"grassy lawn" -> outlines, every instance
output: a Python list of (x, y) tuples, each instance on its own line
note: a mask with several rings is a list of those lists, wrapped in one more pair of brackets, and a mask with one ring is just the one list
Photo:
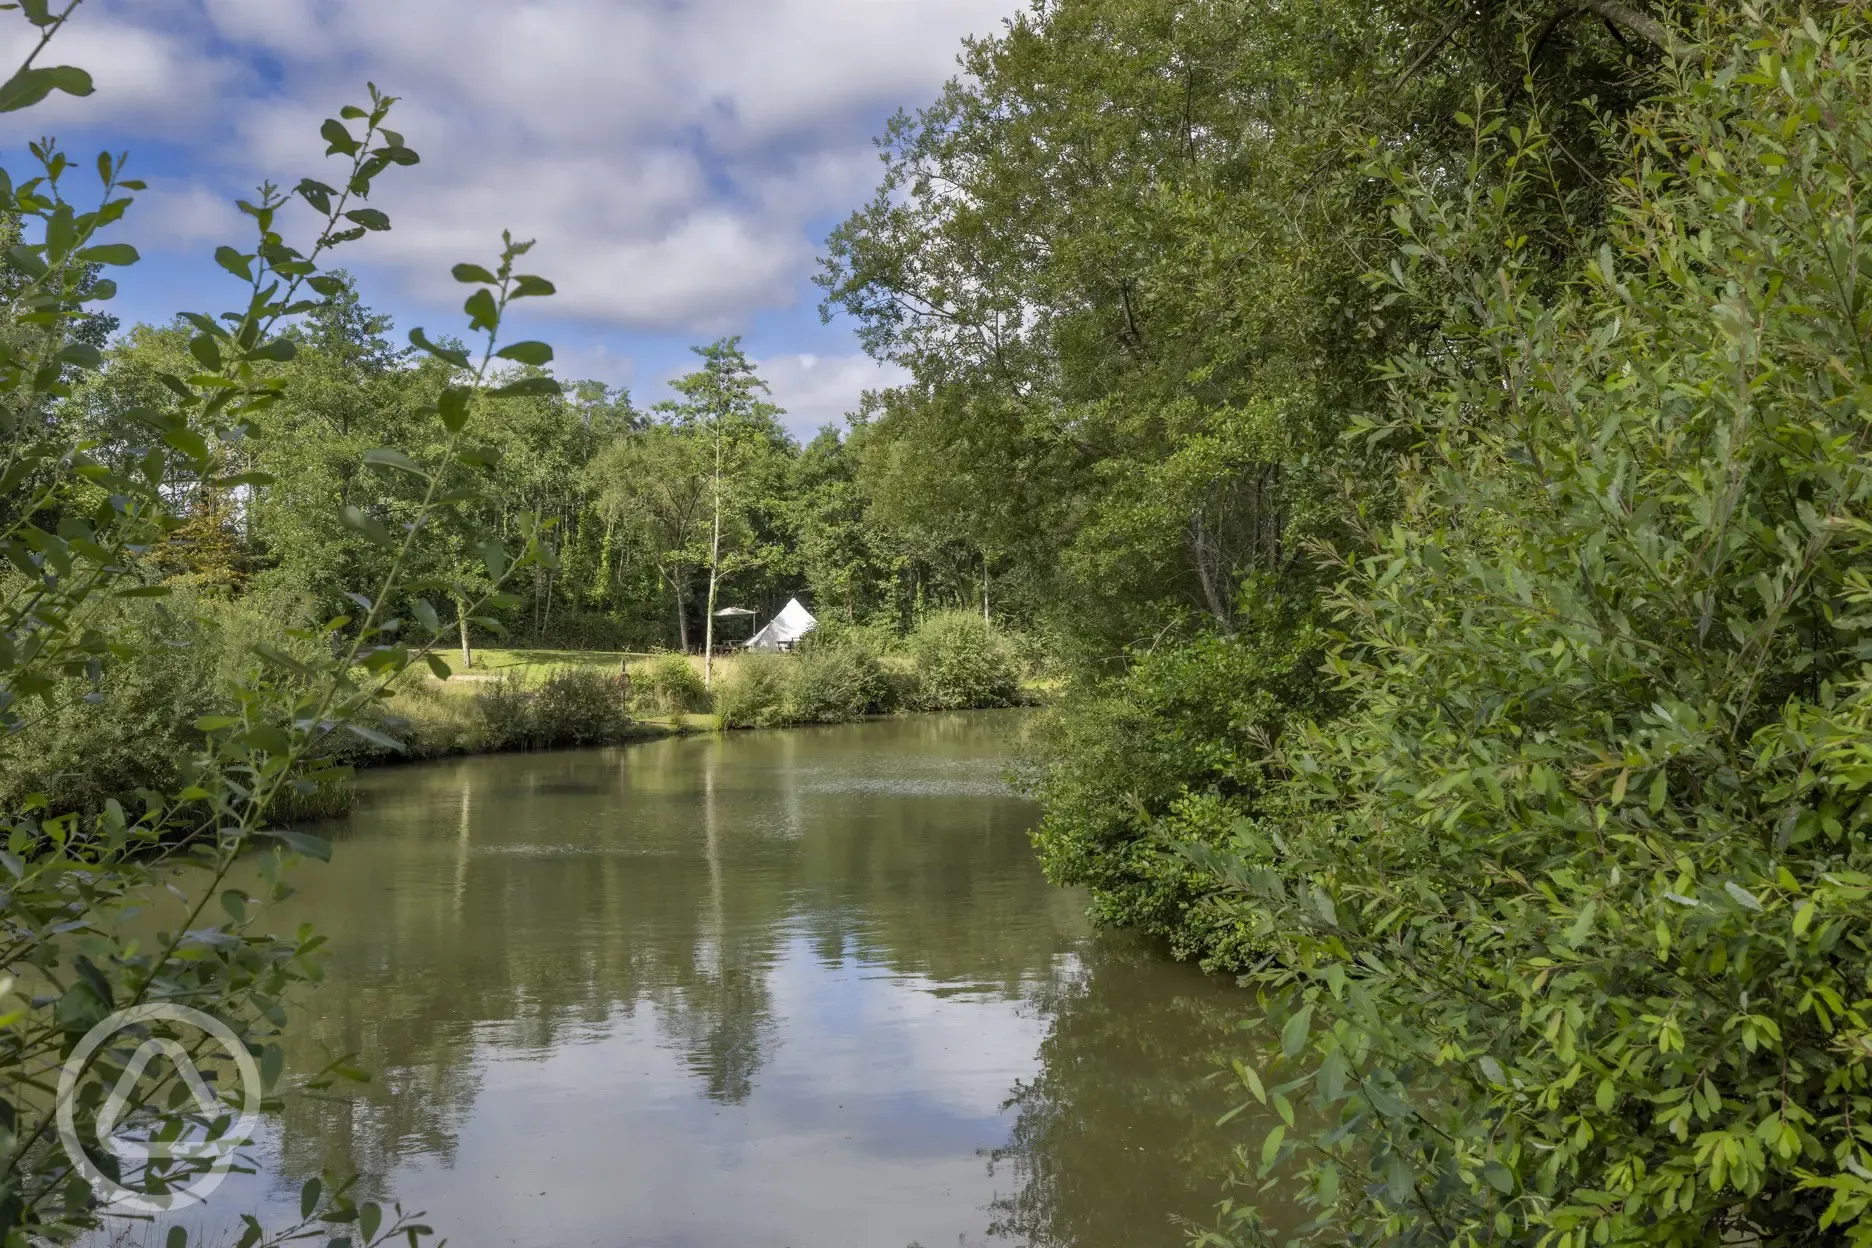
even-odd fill
[[(595, 650), (522, 649), (491, 647), (475, 649), (473, 668), (461, 670), (458, 650), (443, 650), (439, 652), (455, 671), (448, 682), (435, 681), (419, 670), (411, 675), (424, 692), (430, 712), (460, 718), (480, 684), (502, 677), (516, 677), (528, 686), (536, 686), (557, 671), (583, 667), (615, 676), (621, 663), (628, 661), (634, 673), (656, 656), (648, 652)], [(639, 723), (697, 727), (713, 720), (711, 715), (693, 713), (679, 717), (642, 716)], [(719, 682), (734, 671), (739, 655), (716, 655), (713, 677)], [(424, 710), (406, 696), (398, 710), (421, 717)], [(689, 654), (686, 659), (699, 675), (703, 670), (703, 657)]]
[[(520, 675), (530, 682), (542, 679), (554, 672), (569, 668), (592, 668), (615, 674), (621, 662), (628, 660), (633, 670), (655, 656), (648, 652), (589, 650), (515, 649), (489, 647), (475, 649), (473, 668), (466, 672), (460, 671), (459, 650), (452, 649), (438, 651), (456, 670), (456, 677), (487, 678), (502, 674)], [(716, 655), (715, 673), (718, 678), (733, 668), (738, 656)], [(688, 655), (688, 662), (699, 673), (704, 669), (701, 655)]]
[(541, 678), (553, 672), (567, 668), (588, 667), (615, 672), (621, 660), (645, 658), (649, 656), (627, 652), (579, 650), (477, 648), (473, 655), (473, 667), (467, 672), (460, 671), (459, 650), (441, 651), (459, 675), (489, 675), (505, 672)]

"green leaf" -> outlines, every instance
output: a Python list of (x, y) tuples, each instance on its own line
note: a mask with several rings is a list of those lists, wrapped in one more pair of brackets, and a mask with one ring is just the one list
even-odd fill
[(428, 474), (423, 468), (404, 453), (390, 448), (377, 448), (365, 453), (362, 460), (365, 464), (389, 468), (426, 478)]
[(106, 1008), (114, 1008), (114, 993), (107, 979), (95, 964), (90, 957), (81, 954), (74, 959), (73, 968), (80, 978)]
[(345, 212), (345, 218), (370, 231), (388, 231), (391, 227), (390, 221), (385, 213), (372, 209), (358, 209)]
[(293, 360), (297, 354), (297, 346), (291, 339), (280, 336), (248, 352), (243, 358), (248, 361), (260, 361), (284, 363)]
[(354, 504), (346, 504), (341, 508), (340, 517), (342, 525), (361, 534), (374, 544), (387, 548), (394, 547), (397, 541), (383, 524)]
[(95, 347), (87, 343), (74, 342), (64, 347), (58, 354), (57, 358), (61, 361), (89, 371), (96, 371), (103, 367), (103, 358), (101, 352)]
[(436, 679), (446, 681), (452, 678), (452, 670), (448, 663), (439, 656), (433, 653), (426, 653), (424, 656), (425, 662)]
[(188, 344), (189, 354), (209, 373), (219, 373), (223, 367), (223, 360), (217, 343), (213, 338), (206, 335), (196, 335)]
[(84, 70), (69, 66), (22, 69), (0, 86), (0, 113), (20, 110), (39, 103), (55, 89), (79, 97), (91, 95), (94, 88), (90, 75)]
[(430, 341), (420, 327), (411, 330), (409, 340), (415, 347), (458, 368), (465, 369), (470, 368), (470, 362), (466, 353), (460, 349), (441, 346)]
[(407, 748), (402, 742), (374, 730), (353, 722), (346, 722), (343, 726), (345, 730), (362, 739), (381, 748), (397, 752), (404, 752)]
[(49, 271), (49, 266), (39, 253), (41, 249), (36, 247), (24, 244), (17, 244), (7, 248), (7, 258), (11, 263), (32, 278), (41, 277)]
[(466, 387), (448, 387), (441, 392), (438, 402), (438, 414), (445, 427), (451, 432), (458, 432), (464, 427), (468, 416), (471, 393)]
[(328, 275), (319, 275), (307, 278), (307, 284), (318, 294), (328, 299), (338, 297), (345, 289), (345, 282), (340, 278)]
[(500, 398), (544, 396), (558, 396), (564, 391), (561, 383), (551, 377), (533, 377), (523, 379), (492, 389), (489, 393), (491, 397)]
[(412, 611), (420, 624), (432, 634), (437, 633), (442, 629), (438, 613), (433, 605), (423, 598), (414, 598), (411, 605)]
[(84, 263), (117, 266), (130, 266), (140, 261), (140, 254), (134, 246), (125, 243), (95, 245), (81, 250), (76, 255), (76, 259)]
[(1264, 1139), (1261, 1154), (1261, 1164), (1264, 1172), (1272, 1167), (1284, 1140), (1287, 1128), (1284, 1124), (1276, 1124)]
[(309, 1219), (317, 1208), (322, 1191), (322, 1183), (315, 1177), (306, 1181), (302, 1188), (300, 1199), (300, 1215), (302, 1219)]
[(1289, 1058), (1296, 1057), (1305, 1046), (1309, 1031), (1313, 1008), (1309, 1005), (1289, 1018), (1282, 1029), (1281, 1042), (1283, 1053)]
[(283, 842), (289, 850), (302, 856), (320, 861), (330, 861), (332, 853), (331, 843), (326, 839), (301, 831), (290, 829), (271, 829), (261, 835)]
[(453, 266), (451, 271), (456, 281), (464, 283), (481, 283), (494, 286), (498, 280), (493, 273), (481, 266), (463, 263)]
[(470, 295), (463, 305), (464, 311), (469, 317), (471, 330), (491, 330), (497, 326), (499, 318), (498, 308), (492, 292), (482, 288)]
[(1746, 910), (1759, 913), (1763, 910), (1763, 906), (1754, 894), (1734, 881), (1730, 881), (1725, 884), (1725, 891)]
[(1513, 1194), (1515, 1185), (1513, 1173), (1499, 1161), (1489, 1161), (1484, 1164), (1482, 1172), (1486, 1182), (1498, 1192), (1506, 1195)]
[(491, 579), (498, 582), (502, 579), (508, 564), (508, 557), (505, 549), (500, 543), (491, 541), (478, 545), (477, 551)]
[(358, 141), (352, 137), (347, 128), (338, 119), (327, 119), (321, 126), (320, 134), (328, 143), (327, 155), (337, 154), (348, 156), (355, 154), (359, 147)]
[(331, 209), (331, 199), (336, 192), (330, 187), (309, 179), (303, 179), (296, 189), (296, 193), (316, 212), (323, 216), (329, 216)]
[(224, 245), (215, 249), (214, 258), (220, 267), (243, 280), (251, 282), (253, 278), (251, 264), (253, 257), (242, 253), (232, 247)]
[(513, 344), (497, 352), (497, 358), (516, 361), (531, 366), (543, 366), (554, 360), (554, 351), (550, 345), (540, 341), (526, 341)]
[(508, 294), (510, 298), (540, 297), (551, 296), (556, 293), (556, 289), (552, 283), (540, 277), (528, 275), (519, 275), (514, 280), (514, 285)]

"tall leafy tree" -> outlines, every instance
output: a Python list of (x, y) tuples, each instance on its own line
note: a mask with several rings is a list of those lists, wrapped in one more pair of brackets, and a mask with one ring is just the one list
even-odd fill
[[(740, 348), (740, 338), (726, 338), (693, 350), (703, 365), (671, 383), (680, 397), (658, 405), (657, 412), (675, 430), (704, 444), (711, 467), (709, 477), (710, 520), (705, 564), (708, 574), (704, 614), (704, 683), (712, 685), (715, 611), (724, 570), (755, 565), (772, 553), (759, 550), (755, 513), (770, 509), (776, 487), (783, 486), (784, 465), (794, 450), (791, 440), (777, 421), (782, 410), (764, 398), (769, 389)], [(724, 532), (732, 545), (724, 561)]]

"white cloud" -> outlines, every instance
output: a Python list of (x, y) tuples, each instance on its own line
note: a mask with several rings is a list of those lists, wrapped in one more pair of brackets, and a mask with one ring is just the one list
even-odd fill
[(613, 387), (630, 387), (636, 375), (637, 365), (634, 357), (618, 351), (603, 343), (556, 347), (552, 370), (557, 377), (568, 382), (594, 380)]
[(855, 410), (863, 391), (897, 385), (908, 379), (908, 372), (895, 365), (882, 365), (861, 354), (830, 356), (794, 354), (771, 357), (758, 362), (758, 370), (770, 385), (772, 400), (787, 411), (786, 425), (802, 442), (811, 438), (823, 425), (842, 425), (847, 414)]
[[(218, 102), (251, 85), (251, 71), (237, 61), (209, 56), (167, 23), (136, 24), (103, 13), (75, 18), (38, 57), (38, 66), (73, 64), (90, 72), (96, 88), (92, 95), (81, 98), (55, 92), (29, 114), (32, 127), (108, 124), (129, 134), (169, 136), (201, 129)], [(0, 62), (10, 69), (18, 65), (39, 39), (15, 14), (0, 14)]]
[(377, 198), (396, 220), (396, 233), (354, 254), (401, 277), (406, 293), (428, 300), (445, 290), (448, 264), (488, 252), (505, 226), (541, 240), (536, 266), (565, 292), (550, 312), (632, 328), (713, 334), (800, 299), (818, 242), (812, 227), (862, 200), (879, 175), (868, 140), (887, 112), (928, 102), (951, 73), (964, 35), (992, 31), (1022, 0), (535, 0), (523, 5), (484, 0), (96, 0), (68, 36), (73, 60), (93, 67), (101, 86), (96, 99), (69, 103), (88, 119), (136, 130), (158, 116), (217, 126), (234, 137), (233, 151), (200, 150), (234, 188), (272, 177), (288, 185), (325, 164), (317, 126), (373, 80), (403, 98), (392, 122), (425, 157), (419, 168), (390, 171)]
[(154, 180), (149, 190), (138, 194), (124, 225), (124, 236), (146, 250), (197, 250), (203, 244), (249, 245), (254, 234), (254, 220), (243, 215), (229, 198), (197, 185)]

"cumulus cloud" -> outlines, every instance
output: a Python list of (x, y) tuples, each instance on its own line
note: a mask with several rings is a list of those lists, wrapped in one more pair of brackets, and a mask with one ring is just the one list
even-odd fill
[(758, 362), (759, 371), (769, 384), (773, 401), (787, 411), (786, 425), (802, 442), (810, 439), (823, 425), (843, 425), (846, 416), (857, 408), (863, 392), (888, 387), (908, 380), (907, 372), (895, 364), (880, 364), (861, 354), (830, 356), (794, 354), (774, 356)]
[(201, 128), (197, 152), (219, 171), (218, 192), (316, 171), (324, 159), (317, 125), (374, 80), (404, 98), (393, 123), (424, 156), (424, 164), (386, 177), (376, 205), (392, 212), (397, 230), (354, 254), (402, 279), (405, 295), (427, 300), (442, 294), (448, 263), (486, 253), (505, 227), (541, 240), (536, 266), (562, 288), (553, 313), (625, 328), (712, 334), (800, 300), (822, 225), (864, 196), (879, 174), (868, 140), (889, 111), (930, 99), (954, 69), (961, 38), (995, 30), (1022, 0), (573, 0), (395, 0), (94, 0), (68, 37), (70, 58), (98, 72), (99, 95), (58, 105), (83, 122), (128, 132)]
[(194, 250), (204, 243), (247, 243), (254, 232), (253, 221), (243, 215), (229, 198), (201, 186), (158, 179), (135, 199), (134, 210), (125, 218), (124, 237), (146, 250)]

